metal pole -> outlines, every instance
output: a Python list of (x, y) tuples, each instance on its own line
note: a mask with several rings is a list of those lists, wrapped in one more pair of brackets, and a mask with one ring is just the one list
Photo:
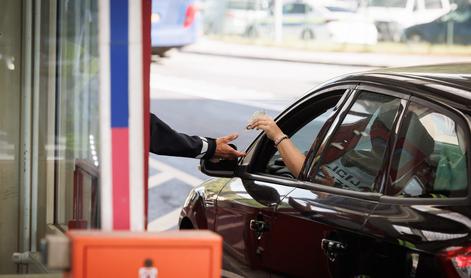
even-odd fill
[(22, 23), (24, 35), (23, 38), (24, 42), (22, 43), (23, 47), (22, 52), (23, 59), (22, 66), (23, 70), (22, 83), (22, 127), (22, 159), (23, 161), (21, 169), (22, 174), (21, 179), (21, 194), (22, 198), (21, 203), (21, 233), (20, 251), (23, 252), (30, 250), (30, 240), (31, 200), (31, 115), (31, 108), (32, 104), (31, 93), (32, 75), (31, 71), (32, 67), (32, 52), (30, 48), (32, 45), (32, 33), (32, 18), (33, 4), (31, 0), (25, 0), (23, 3), (23, 9), (24, 19)]
[(447, 23), (447, 36), (446, 41), (447, 39), (447, 45), (453, 45), (454, 28), (454, 24), (453, 20), (449, 20)]
[(283, 18), (282, 11), (282, 0), (274, 0), (274, 19), (275, 41), (277, 43), (281, 43), (282, 41), (283, 34), (282, 33), (282, 22)]
[(32, 154), (32, 164), (31, 187), (31, 211), (32, 209), (31, 218), (31, 251), (36, 253), (37, 247), (37, 235), (38, 225), (37, 221), (38, 213), (38, 198), (39, 176), (38, 172), (39, 162), (39, 108), (40, 80), (40, 61), (41, 55), (40, 51), (41, 13), (41, 0), (36, 0), (34, 10), (35, 15), (34, 18), (34, 45), (33, 88), (33, 107), (32, 138), (33, 143)]

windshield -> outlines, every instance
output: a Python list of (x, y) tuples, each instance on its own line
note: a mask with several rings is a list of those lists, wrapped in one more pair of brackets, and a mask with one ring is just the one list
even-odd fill
[(257, 1), (237, 0), (232, 0), (234, 1), (228, 1), (226, 6), (230, 9), (243, 10), (256, 10), (267, 9), (268, 5), (268, 1)]
[(379, 7), (386, 7), (401, 8), (405, 8), (407, 3), (407, 0), (369, 0), (368, 2), (368, 6)]
[(331, 12), (346, 12), (353, 13), (355, 12), (351, 9), (346, 8), (342, 7), (334, 6), (325, 6), (325, 8)]

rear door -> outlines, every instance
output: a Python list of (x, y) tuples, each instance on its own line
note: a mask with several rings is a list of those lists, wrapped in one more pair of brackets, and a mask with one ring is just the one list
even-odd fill
[[(435, 277), (445, 275), (442, 263), (436, 255), (451, 246), (465, 246), (470, 243), (471, 225), (471, 214), (469, 196), (469, 175), (470, 171), (469, 154), (470, 138), (468, 125), (460, 113), (417, 98), (412, 98), (401, 124), (401, 128), (397, 136), (384, 190), (384, 195), (365, 226), (366, 230), (377, 238), (371, 246), (365, 247), (371, 250), (371, 273), (385, 277)], [(467, 264), (462, 264), (465, 270)]]
[(274, 219), (269, 251), (272, 270), (275, 274), (299, 277), (352, 277), (366, 273), (363, 268), (367, 254), (363, 254), (362, 244), (369, 240), (363, 233), (363, 226), (378, 203), (383, 174), (382, 167), (387, 160), (390, 140), (397, 120), (402, 112), (406, 96), (384, 91), (377, 93), (366, 87), (359, 89), (349, 97), (347, 103), (329, 128), (325, 137), (320, 144), (313, 144), (313, 149), (305, 162), (303, 180), (278, 206)]

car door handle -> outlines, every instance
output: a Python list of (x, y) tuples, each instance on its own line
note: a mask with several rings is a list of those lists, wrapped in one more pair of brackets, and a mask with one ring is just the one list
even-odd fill
[(269, 225), (265, 222), (261, 220), (259, 220), (251, 219), (250, 222), (249, 226), (250, 230), (254, 231), (256, 235), (257, 239), (257, 240), (261, 240), (262, 236), (264, 232), (269, 230)]
[(347, 245), (339, 241), (330, 240), (323, 238), (321, 242), (321, 247), (326, 255), (330, 261), (334, 262), (338, 256), (339, 255), (344, 254), (347, 249)]
[(261, 220), (257, 220), (254, 219), (250, 220), (250, 230), (257, 232), (264, 232), (269, 230), (269, 227), (267, 223)]

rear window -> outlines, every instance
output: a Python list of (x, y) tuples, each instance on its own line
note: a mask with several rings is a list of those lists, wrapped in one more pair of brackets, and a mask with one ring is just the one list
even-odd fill
[(354, 13), (354, 10), (343, 7), (335, 6), (325, 6), (325, 8), (331, 12), (341, 12)]
[(369, 0), (368, 2), (368, 6), (379, 7), (390, 7), (401, 8), (405, 8), (407, 3), (407, 0)]
[(293, 3), (291, 4), (285, 4), (283, 7), (283, 14), (303, 14), (307, 12), (307, 7), (305, 4), (297, 3)]
[(426, 9), (442, 9), (442, 5), (441, 0), (425, 0), (424, 4)]
[(409, 107), (400, 132), (393, 155), (390, 173), (392, 185), (388, 190), (389, 195), (408, 197), (440, 198), (449, 197), (461, 197), (467, 195), (468, 185), (468, 174), (467, 147), (469, 142), (465, 132), (465, 124), (457, 117), (445, 111), (412, 102)]
[(227, 3), (227, 7), (230, 9), (249, 10), (254, 10), (258, 7), (257, 6), (255, 1), (230, 1)]

